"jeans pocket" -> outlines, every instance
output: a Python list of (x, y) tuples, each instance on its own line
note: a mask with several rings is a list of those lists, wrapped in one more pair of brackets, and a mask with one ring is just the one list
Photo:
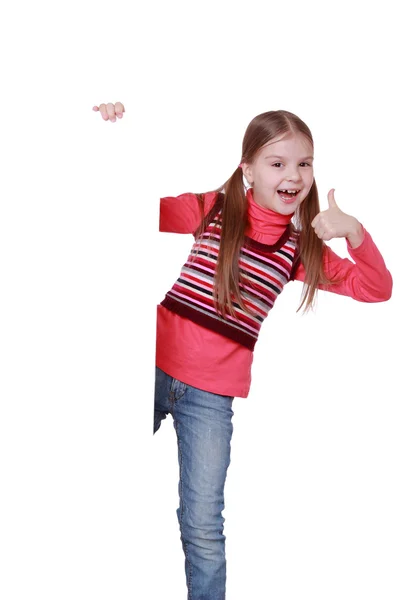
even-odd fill
[(170, 391), (170, 401), (173, 402), (177, 402), (185, 393), (187, 388), (187, 384), (184, 383), (179, 380), (175, 379), (172, 379), (172, 381)]

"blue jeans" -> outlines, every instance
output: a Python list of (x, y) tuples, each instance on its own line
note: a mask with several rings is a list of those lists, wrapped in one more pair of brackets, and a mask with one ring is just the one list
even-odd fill
[(154, 410), (154, 433), (159, 429), (162, 420), (171, 412), (177, 436), (180, 480), (179, 485), (179, 494), (180, 502), (177, 511), (183, 549), (185, 556), (185, 569), (188, 592), (188, 600), (225, 600), (226, 580), (225, 538), (223, 530), (224, 489), (227, 471), (230, 461), (230, 445), (233, 429), (231, 421), (233, 414), (232, 406), (233, 397), (214, 394), (200, 390), (176, 380), (156, 367), (155, 405)]

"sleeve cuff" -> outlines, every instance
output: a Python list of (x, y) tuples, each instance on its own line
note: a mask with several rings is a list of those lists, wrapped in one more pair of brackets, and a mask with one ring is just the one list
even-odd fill
[(352, 247), (348, 239), (346, 237), (347, 248), (350, 253), (356, 253), (360, 251), (363, 251), (367, 245), (367, 238), (370, 236), (364, 227), (363, 224), (361, 224), (363, 236), (362, 242), (356, 247)]

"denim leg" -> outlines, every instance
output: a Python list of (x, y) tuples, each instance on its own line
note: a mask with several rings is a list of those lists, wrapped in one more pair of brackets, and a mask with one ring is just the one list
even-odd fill
[(164, 420), (171, 411), (171, 384), (173, 380), (172, 378), (160, 369), (156, 367), (155, 382), (154, 412), (154, 420), (153, 435), (157, 432), (161, 425), (162, 420)]
[(230, 463), (230, 444), (233, 430), (232, 421), (233, 412), (232, 408), (233, 398), (203, 391), (174, 380), (175, 392), (172, 398), (172, 415), (177, 436), (180, 473), (179, 490), (180, 504), (177, 511), (183, 549), (185, 554), (185, 568), (188, 591), (188, 600), (224, 600), (226, 591), (226, 573), (225, 540), (223, 529), (224, 489), (228, 467)]

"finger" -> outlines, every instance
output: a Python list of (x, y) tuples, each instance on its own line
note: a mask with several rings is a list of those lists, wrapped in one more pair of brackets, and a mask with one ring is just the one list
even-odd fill
[(325, 241), (331, 240), (331, 239), (335, 237), (335, 233), (333, 229), (327, 225), (323, 223), (320, 223), (318, 227), (315, 230), (316, 235), (321, 239)]
[(99, 107), (98, 106), (94, 106), (93, 109), (93, 111), (97, 111), (95, 112), (99, 111)]
[(108, 121), (109, 117), (108, 118), (107, 108), (105, 104), (103, 103), (98, 106), (100, 107), (98, 107), (103, 119), (107, 121)]
[(328, 193), (328, 201), (329, 207), (337, 207), (337, 204), (335, 199), (334, 196), (335, 189), (333, 187)]
[(116, 120), (115, 112), (115, 108), (113, 103), (108, 103), (107, 106), (107, 111), (109, 118), (111, 122), (115, 122)]
[(115, 105), (115, 111), (117, 115), (117, 117), (122, 118), (123, 114), (125, 111), (124, 105), (120, 102), (117, 102)]
[(329, 238), (327, 233), (324, 229), (318, 228), (320, 229), (315, 229), (315, 232), (318, 238), (324, 240), (330, 239)]
[(311, 221), (311, 225), (314, 229), (317, 226), (321, 219), (320, 215), (322, 214), (320, 213), (318, 213), (314, 218), (312, 222)]
[(319, 219), (316, 223), (314, 229), (315, 234), (319, 237), (321, 237), (326, 229), (325, 223), (324, 223), (323, 219)]
[(316, 227), (314, 230), (314, 231), (317, 236), (317, 237), (321, 238), (321, 237), (323, 233), (323, 229), (320, 227)]

